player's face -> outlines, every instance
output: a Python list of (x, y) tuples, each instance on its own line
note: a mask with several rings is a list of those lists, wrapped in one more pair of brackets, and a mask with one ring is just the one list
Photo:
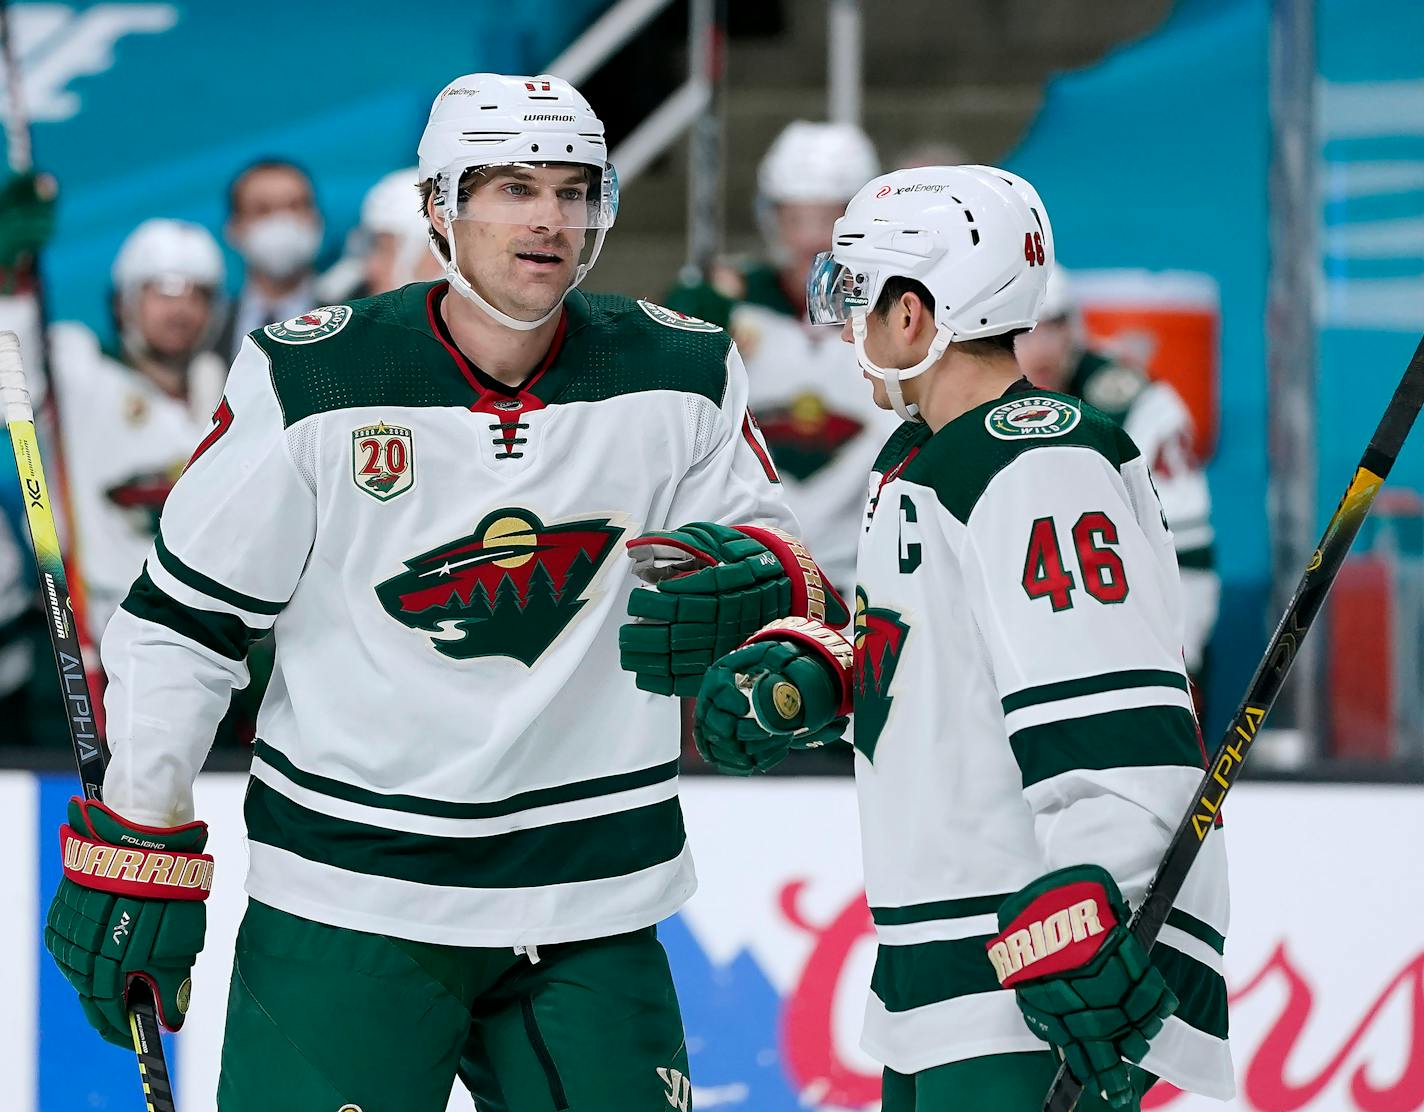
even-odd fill
[(1039, 322), (1033, 330), (1017, 337), (1015, 344), (1015, 353), (1025, 376), (1036, 385), (1049, 390), (1061, 390), (1067, 383), (1073, 347), (1072, 329), (1066, 316)]
[(231, 216), (231, 229), (238, 233), (251, 225), (271, 216), (289, 214), (315, 223), (318, 219), (311, 182), (295, 167), (267, 166), (248, 171), (238, 183), (234, 196), (234, 209)]
[[(557, 306), (572, 284), (586, 236), (585, 228), (565, 226), (585, 219), (588, 172), (568, 165), (492, 168), (474, 183), (469, 205), (462, 201), (462, 209), (472, 216), (451, 221), (461, 273), (482, 296), (500, 310), (519, 319), (536, 320)], [(483, 213), (497, 215), (497, 219), (478, 219)]]
[(786, 262), (787, 271), (799, 286), (804, 286), (806, 276), (816, 255), (828, 249), (832, 239), (835, 223), (844, 213), (845, 204), (832, 202), (786, 202), (776, 206), (776, 221), (779, 243)]
[(152, 283), (143, 287), (137, 296), (136, 325), (145, 345), (161, 358), (179, 360), (191, 357), (199, 348), (210, 324), (213, 305), (212, 290), (189, 283), (170, 285)]

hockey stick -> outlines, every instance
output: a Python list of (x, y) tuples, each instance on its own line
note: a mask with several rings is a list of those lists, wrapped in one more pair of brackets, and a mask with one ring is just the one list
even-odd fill
[[(104, 770), (109, 757), (94, 710), (84, 666), (53, 511), (41, 461), (31, 405), (20, 355), (18, 336), (13, 332), (0, 330), (0, 413), (6, 422), (23, 493), (32, 546), (47, 617), (47, 625), (66, 705), (66, 721), (85, 797), (100, 799)], [(131, 986), (129, 1002), (130, 1027), (149, 1112), (176, 1112), (167, 1064), (163, 1053), (155, 1004), (148, 986), (140, 981)]]
[[(37, 252), (29, 262), (36, 316), (38, 370), (48, 386), (42, 406), (47, 433), (52, 434), (52, 454), (62, 517), (71, 548), (71, 565), (77, 569), (78, 535), (68, 481), (63, 441), (59, 389), (49, 351), (49, 323), (40, 258)], [(12, 174), (27, 174), (33, 170), (33, 149), (31, 132), (23, 96), (22, 76), (14, 43), (10, 7), (7, 0), (0, 0), (0, 55), (6, 71), (6, 98), (5, 133), (7, 161)], [(71, 603), (77, 620), (79, 644), (87, 660), (96, 661), (97, 657), (87, 622), (88, 607), (82, 576), (76, 575)], [(94, 709), (101, 728), (103, 720), (102, 706), (96, 704)]]
[[(1128, 927), (1142, 947), (1150, 949), (1176, 899), (1203, 842), (1212, 829), (1226, 795), (1237, 780), (1257, 733), (1279, 694), (1303, 640), (1316, 617), (1380, 487), (1390, 471), (1424, 402), (1424, 342), (1422, 338), (1385, 412), (1278, 625), (1237, 712), (1210, 761), (1192, 803), (1178, 827), (1155, 874)], [(1072, 1112), (1083, 1087), (1061, 1065), (1043, 1104), (1045, 1112)]]

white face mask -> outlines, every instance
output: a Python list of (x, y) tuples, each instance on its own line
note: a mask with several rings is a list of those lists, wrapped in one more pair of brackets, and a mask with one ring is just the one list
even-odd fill
[(319, 224), (290, 213), (280, 213), (255, 220), (238, 238), (235, 245), (249, 267), (258, 272), (279, 281), (290, 278), (309, 267), (315, 258), (321, 244), (322, 230)]

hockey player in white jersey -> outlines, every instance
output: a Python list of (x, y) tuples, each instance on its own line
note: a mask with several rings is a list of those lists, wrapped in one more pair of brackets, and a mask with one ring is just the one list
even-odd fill
[[(632, 1112), (689, 1107), (687, 1050), (666, 957), (653, 930), (695, 887), (677, 794), (678, 705), (644, 690), (694, 686), (712, 658), (780, 614), (835, 620), (819, 572), (800, 546), (764, 446), (747, 417), (745, 370), (726, 332), (653, 304), (577, 291), (614, 220), (617, 192), (599, 120), (580, 93), (558, 78), (474, 74), (454, 80), (436, 99), (418, 151), (427, 215), (446, 278), (267, 325), (245, 338), (209, 433), (167, 502), (154, 548), (103, 641), (112, 758), (101, 804), (74, 802), (65, 832), (66, 876), (52, 906), (45, 939), (102, 1034), (123, 1042), (123, 987), (136, 976), (152, 981), (165, 1025), (181, 1024), (211, 866), (191, 790), (228, 692), (244, 679), (246, 646), (271, 627), (277, 645), (245, 806), (250, 852), (247, 911), (237, 941), (218, 1098), (222, 1112), (442, 1111), (458, 1075), (483, 1112)], [(619, 669), (620, 625), (630, 607), (640, 615), (627, 655), (638, 681)], [(622, 550), (630, 544), (650, 578), (676, 577), (637, 592)], [(665, 569), (658, 553), (669, 549), (699, 569)]]
[(884, 1065), (884, 1112), (1027, 1112), (1039, 1109), (1061, 1055), (1086, 1090), (1079, 1109), (1135, 1109), (1155, 1077), (1216, 1098), (1233, 1092), (1221, 958), (1229, 913), (1223, 838), (1206, 844), (1149, 958), (1124, 928), (1200, 779), (1203, 759), (1182, 659), (1181, 603), (1173, 546), (1141, 452), (1115, 421), (1073, 397), (1032, 387), (1014, 360), (1013, 336), (1034, 325), (1054, 259), (1052, 231), (1037, 192), (1017, 177), (981, 166), (902, 170), (874, 180), (852, 200), (810, 282), (812, 320), (841, 323), (878, 400), (907, 420), (881, 452), (859, 555), (854, 647), (829, 628), (798, 620), (774, 622), (706, 673), (696, 707), (697, 742), (711, 761), (743, 775), (772, 765), (791, 748), (826, 738), (852, 706), (866, 886), (879, 943), (862, 1045)]
[(812, 328), (806, 321), (805, 275), (816, 254), (822, 250), (847, 200), (880, 170), (876, 152), (868, 136), (854, 124), (796, 120), (780, 133), (758, 166), (756, 213), (769, 259), (717, 265), (705, 284), (676, 287), (668, 296), (669, 306), (729, 327), (747, 365), (752, 411), (765, 437), (807, 542), (832, 581), (845, 592), (851, 588), (864, 499), (863, 484), (881, 444), (897, 424), (891, 415), (877, 408), (854, 375), (854, 357), (829, 330)]
[(1188, 670), (1194, 681), (1203, 676), (1207, 648), (1218, 614), (1220, 584), (1214, 561), (1210, 490), (1194, 449), (1191, 413), (1173, 387), (1086, 346), (1080, 311), (1071, 279), (1061, 266), (1050, 272), (1044, 306), (1038, 326), (1017, 340), (1016, 354), (1026, 375), (1035, 385), (1081, 398), (1119, 423), (1134, 441), (1147, 462), (1173, 535), (1182, 585), (1184, 612), (1184, 647)]
[[(78, 534), (76, 547), (85, 589), (90, 637), (96, 645), (152, 546), (164, 500), (209, 425), (209, 417), (220, 398), (227, 369), (224, 361), (206, 350), (222, 291), (225, 266), (216, 240), (198, 224), (154, 218), (138, 226), (123, 243), (111, 269), (115, 339), (104, 345), (92, 330), (77, 322), (60, 322), (49, 328), (48, 367), (55, 378), (73, 518)], [(0, 300), (0, 323), (9, 328), (34, 312), (29, 297)]]

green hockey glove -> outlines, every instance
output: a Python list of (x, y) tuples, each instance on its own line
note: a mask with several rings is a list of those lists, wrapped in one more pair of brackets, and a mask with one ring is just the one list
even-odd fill
[(55, 220), (56, 192), (53, 177), (31, 173), (11, 177), (0, 189), (0, 293), (12, 293), (18, 278), (48, 241), (53, 232)]
[(638, 688), (661, 694), (695, 697), (703, 674), (712, 662), (732, 651), (769, 622), (787, 616), (805, 617), (839, 626), (849, 617), (843, 603), (799, 542), (778, 530), (752, 526), (732, 527), (700, 521), (669, 532), (644, 534), (626, 543), (637, 576), (652, 587), (633, 591), (627, 610), (633, 620), (619, 630), (622, 668), (635, 673)]
[(1177, 1008), (1177, 999), (1127, 928), (1128, 908), (1110, 873), (1095, 865), (1065, 867), (1040, 878), (1005, 900), (998, 911), (999, 934), (988, 943), (988, 955), (1002, 986), (1013, 988), (1029, 1029), (1059, 1050), (1072, 1074), (1088, 1091), (1098, 1092), (1111, 1107), (1126, 1107), (1136, 1098), (1126, 1060), (1140, 1062), (1163, 1023)]
[(841, 738), (848, 723), (851, 646), (840, 633), (806, 619), (786, 618), (764, 628), (744, 645), (716, 661), (703, 677), (694, 712), (694, 739), (701, 756), (720, 771), (745, 776), (776, 766), (791, 748), (813, 748)]
[(181, 1027), (189, 1004), (191, 968), (203, 945), (206, 923), (204, 902), (211, 890), (213, 859), (202, 852), (207, 839), (207, 824), (195, 822), (172, 828), (150, 828), (131, 823), (98, 802), (75, 798), (70, 801), (67, 824), (60, 830), (65, 874), (50, 906), (44, 934), (45, 945), (68, 980), (77, 989), (86, 1017), (107, 1041), (132, 1047), (126, 1003), (129, 986), (137, 978), (149, 983), (162, 1025), (173, 1032)]

